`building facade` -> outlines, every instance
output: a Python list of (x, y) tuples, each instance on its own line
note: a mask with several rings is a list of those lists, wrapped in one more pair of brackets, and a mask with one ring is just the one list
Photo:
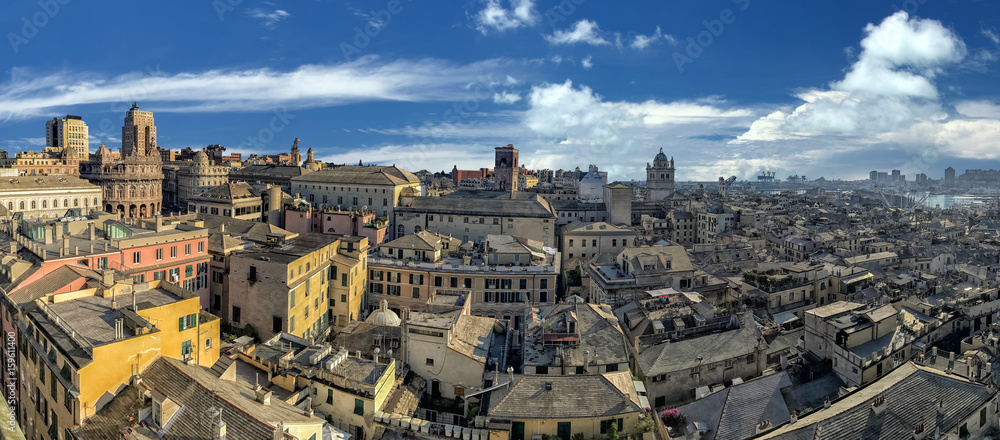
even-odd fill
[(6, 207), (8, 211), (21, 213), (25, 219), (38, 220), (57, 218), (66, 216), (69, 210), (74, 209), (81, 215), (87, 215), (103, 208), (101, 188), (77, 177), (64, 175), (53, 175), (51, 176), (22, 176), (6, 179), (0, 177), (0, 206)]
[(411, 173), (393, 166), (363, 166), (353, 165), (324, 169), (306, 174), (292, 179), (291, 194), (296, 194), (319, 208), (334, 207), (346, 210), (370, 210), (385, 218), (391, 218), (401, 194), (420, 195), (422, 191), (422, 186), (418, 177)]
[(123, 143), (120, 159), (115, 159), (110, 149), (102, 144), (95, 155), (80, 166), (81, 176), (102, 187), (104, 195), (105, 211), (116, 213), (124, 217), (150, 217), (162, 211), (163, 180), (162, 159), (159, 151), (156, 146), (156, 130), (151, 112), (138, 111), (138, 106), (134, 105), (126, 114), (123, 130)]
[(54, 118), (46, 123), (46, 144), (45, 151), (53, 153), (61, 153), (65, 151), (70, 153), (70, 157), (79, 158), (86, 158), (89, 154), (89, 128), (80, 116), (68, 115), (62, 118)]

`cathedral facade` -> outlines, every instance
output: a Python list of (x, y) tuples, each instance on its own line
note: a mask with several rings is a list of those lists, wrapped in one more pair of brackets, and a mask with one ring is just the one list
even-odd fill
[(123, 130), (123, 143), (120, 154), (117, 158), (103, 143), (96, 153), (80, 165), (80, 176), (102, 188), (105, 211), (118, 214), (124, 217), (135, 218), (150, 217), (162, 211), (162, 188), (163, 182), (162, 159), (156, 144), (156, 131), (151, 112), (140, 112), (134, 102), (132, 107), (126, 114)]

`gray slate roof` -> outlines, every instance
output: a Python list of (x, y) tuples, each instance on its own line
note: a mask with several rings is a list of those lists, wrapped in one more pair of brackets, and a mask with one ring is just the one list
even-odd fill
[[(792, 439), (807, 438), (814, 439), (911, 439), (914, 425), (922, 423), (932, 434), (938, 426), (943, 434), (952, 429), (994, 397), (986, 386), (975, 383), (909, 362), (897, 368), (881, 379), (834, 403), (830, 408), (812, 413), (800, 418), (795, 424), (782, 426), (762, 438)], [(872, 399), (880, 393), (884, 394), (886, 408), (877, 416), (871, 409)], [(936, 407), (939, 399), (943, 402), (943, 412), (939, 414)]]
[[(636, 393), (629, 372), (625, 371), (600, 375), (576, 375), (562, 376), (534, 375), (522, 376), (489, 412), (491, 416), (519, 419), (572, 418), (609, 417), (640, 411), (636, 398)], [(631, 385), (632, 389), (619, 389)]]

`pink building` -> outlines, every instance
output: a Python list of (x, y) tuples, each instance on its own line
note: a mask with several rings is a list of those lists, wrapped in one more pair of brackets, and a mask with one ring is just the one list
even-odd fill
[(285, 218), (284, 229), (296, 233), (302, 234), (312, 232), (333, 234), (363, 236), (368, 238), (370, 243), (374, 245), (382, 243), (385, 239), (388, 225), (386, 220), (378, 218), (374, 211), (366, 210), (343, 210), (332, 208), (317, 210), (310, 207), (294, 207), (288, 206), (285, 210)]

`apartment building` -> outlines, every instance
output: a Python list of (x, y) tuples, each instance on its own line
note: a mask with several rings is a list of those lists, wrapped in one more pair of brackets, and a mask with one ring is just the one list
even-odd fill
[[(224, 316), (231, 324), (240, 326), (251, 325), (262, 339), (268, 339), (282, 331), (310, 340), (320, 339), (328, 333), (333, 322), (330, 310), (333, 302), (347, 302), (360, 308), (360, 298), (363, 293), (367, 240), (347, 240), (341, 252), (342, 237), (333, 235), (310, 233), (288, 239), (273, 233), (271, 242), (262, 246), (231, 253), (229, 257), (229, 296), (222, 301), (230, 305)], [(347, 311), (345, 320), (358, 318)], [(344, 301), (342, 295), (348, 295), (350, 299)]]
[(470, 241), (481, 244), (485, 241), (487, 235), (516, 235), (542, 242), (544, 246), (555, 247), (556, 217), (548, 201), (535, 193), (517, 192), (500, 194), (492, 192), (477, 194), (453, 194), (443, 197), (403, 197), (394, 212), (392, 238), (425, 230), (450, 235), (465, 242)]
[(19, 387), (18, 416), (27, 438), (70, 439), (67, 429), (96, 414), (121, 387), (127, 385), (134, 376), (162, 356), (209, 368), (219, 358), (219, 319), (201, 310), (199, 297), (189, 291), (161, 280), (137, 283), (131, 277), (108, 268), (100, 272), (76, 267), (64, 266), (11, 293), (4, 300), (6, 326), (15, 328), (18, 353)]
[(380, 245), (377, 256), (369, 257), (368, 276), (368, 306), (371, 311), (384, 298), (392, 309), (424, 310), (436, 301), (439, 294), (464, 296), (471, 304), (472, 314), (506, 320), (519, 325), (524, 307), (552, 304), (556, 303), (557, 289), (556, 280), (559, 273), (559, 256), (545, 253), (540, 242), (510, 235), (489, 236), (484, 247), (467, 247), (460, 250), (461, 240), (445, 235), (423, 231)]
[(296, 194), (318, 207), (336, 207), (355, 210), (364, 208), (375, 211), (380, 216), (391, 219), (392, 215), (401, 195), (422, 195), (422, 186), (418, 177), (409, 172), (393, 166), (364, 166), (356, 165), (324, 169), (293, 178), (291, 184), (291, 193)]

